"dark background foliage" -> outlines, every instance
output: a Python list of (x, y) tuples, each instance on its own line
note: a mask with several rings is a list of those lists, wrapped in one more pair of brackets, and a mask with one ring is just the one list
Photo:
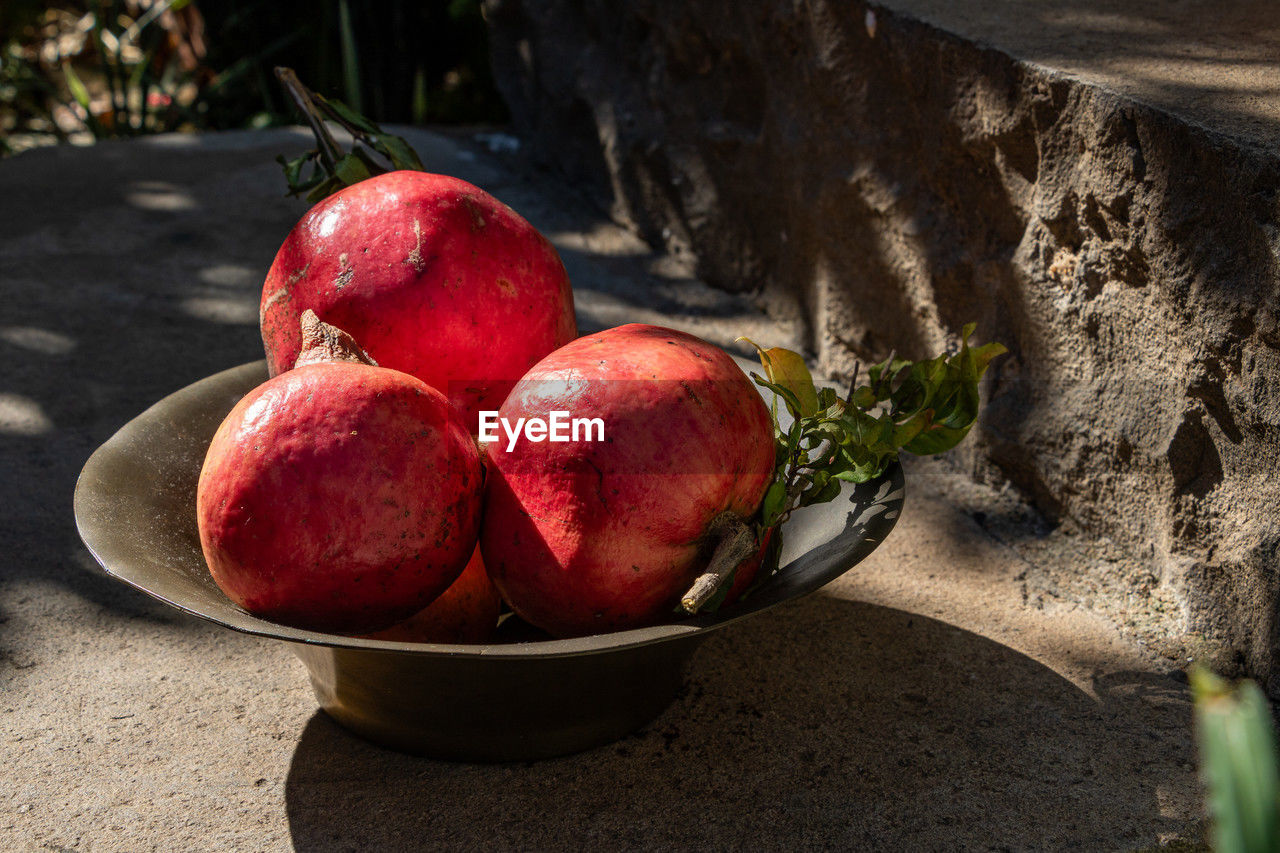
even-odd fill
[(506, 116), (490, 73), (486, 32), (478, 0), (456, 0), (425, 2), (334, 2), (238, 0), (204, 0), (199, 5), (209, 25), (209, 64), (224, 69), (242, 62), (252, 65), (210, 105), (221, 126), (231, 126), (255, 105), (278, 117), (291, 115), (270, 72), (274, 64), (291, 66), (312, 89), (341, 99), (378, 122), (480, 122), (500, 120)]
[(496, 91), (489, 66), (487, 35), (479, 0), (320, 0), (53, 0), (5, 0), (0, 5), (0, 154), (42, 143), (184, 129), (222, 129), (290, 123), (297, 120), (272, 72), (275, 65), (290, 65), (312, 89), (345, 102), (381, 123), (489, 123), (504, 121), (507, 112)]

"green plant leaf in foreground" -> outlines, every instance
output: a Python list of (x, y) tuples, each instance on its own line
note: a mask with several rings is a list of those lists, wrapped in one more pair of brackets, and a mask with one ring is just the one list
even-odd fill
[(1280, 788), (1278, 777), (1276, 747), (1271, 715), (1267, 702), (1256, 683), (1248, 680), (1234, 686), (1203, 668), (1198, 666), (1189, 673), (1195, 701), (1195, 720), (1202, 774), (1213, 824), (1212, 835), (1214, 850), (1218, 853), (1275, 853), (1280, 850)]

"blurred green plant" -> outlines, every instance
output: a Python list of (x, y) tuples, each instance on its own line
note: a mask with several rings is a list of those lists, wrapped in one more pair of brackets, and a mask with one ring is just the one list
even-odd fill
[[(209, 63), (216, 68), (244, 67), (246, 71), (209, 102), (211, 126), (238, 127), (249, 107), (258, 111), (256, 123), (287, 123), (293, 120), (288, 102), (280, 98), (271, 72), (275, 66), (289, 66), (317, 92), (340, 101), (378, 122), (425, 123), (485, 123), (506, 120), (506, 111), (493, 81), (489, 63), (488, 35), (480, 0), (381, 0), (373, 4), (350, 0), (199, 0), (210, 30)], [(281, 46), (277, 40), (292, 35), (295, 39)]]
[(1212, 847), (1218, 853), (1277, 853), (1280, 849), (1280, 785), (1273, 723), (1269, 706), (1257, 684), (1247, 680), (1233, 685), (1200, 666), (1191, 669), (1190, 678), (1195, 704), (1195, 720), (1201, 767), (1212, 824)]
[(192, 0), (99, 0), (95, 2), (26, 3), (6, 8), (0, 62), (0, 125), (7, 134), (18, 132), (47, 133), (63, 141), (79, 133), (98, 138), (177, 129), (198, 124), (194, 114), (204, 93), (218, 78), (203, 62), (206, 52), (204, 21)]
[(489, 69), (487, 33), (479, 0), (381, 0), (377, 4), (335, 0), (0, 0), (0, 154), (13, 148), (8, 139), (67, 141), (180, 129), (259, 127), (292, 122), (290, 104), (278, 95), (271, 71), (277, 64), (293, 67), (318, 90), (381, 122), (487, 123), (505, 120), (506, 114)]

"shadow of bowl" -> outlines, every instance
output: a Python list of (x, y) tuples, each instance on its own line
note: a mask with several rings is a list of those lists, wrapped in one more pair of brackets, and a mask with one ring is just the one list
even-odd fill
[(348, 736), (320, 712), (302, 730), (284, 786), (291, 842), (297, 851), (348, 849), (439, 850), (505, 849), (920, 850), (1133, 849), (1156, 845), (1161, 833), (1188, 831), (1187, 822), (1167, 814), (1170, 784), (1189, 785), (1193, 776), (1187, 700), (1151, 705), (1150, 684), (1140, 689), (1124, 674), (1099, 700), (1042, 663), (1000, 643), (927, 616), (818, 593), (712, 634), (692, 657), (685, 686), (671, 707), (648, 725), (610, 745), (550, 760), (497, 765), (433, 761), (377, 748)]

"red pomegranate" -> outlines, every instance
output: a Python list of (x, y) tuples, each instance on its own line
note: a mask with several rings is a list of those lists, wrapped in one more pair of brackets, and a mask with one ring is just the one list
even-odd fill
[(372, 639), (406, 642), (464, 644), (477, 644), (489, 641), (496, 627), (501, 608), (500, 596), (488, 576), (478, 547), (458, 579), (427, 607), (403, 622), (381, 631), (366, 635)]
[(476, 547), (483, 478), (478, 452), (455, 410), (441, 393), (409, 374), (353, 360), (347, 338), (306, 314), (308, 346), (296, 368), (268, 380), (243, 398), (220, 425), (209, 447), (198, 484), (197, 509), (201, 545), (214, 580), (227, 596), (250, 612), (276, 622), (314, 630), (353, 633), (380, 630), (412, 616), (438, 596), (459, 576)]
[(265, 280), (260, 309), (261, 332), (272, 376), (292, 368), (300, 350), (299, 319), (305, 308), (350, 333), (380, 365), (412, 374), (441, 391), (462, 411), (469, 430), (474, 433), (477, 410), (496, 409), (519, 377), (543, 356), (576, 337), (571, 287), (559, 256), (547, 240), (513, 210), (474, 185), (452, 177), (415, 171), (396, 171), (361, 181), (319, 202), (303, 217), (284, 241)]
[[(487, 445), (488, 477), (481, 547), (490, 575), (506, 600), (523, 619), (559, 637), (640, 627), (668, 618), (690, 584), (705, 570), (718, 540), (738, 537), (738, 563), (761, 550), (744, 522), (756, 512), (772, 475), (775, 455), (771, 416), (752, 383), (724, 351), (691, 335), (655, 326), (628, 325), (578, 339), (544, 358), (523, 377), (498, 412), (507, 425), (498, 440)], [(526, 428), (535, 419), (550, 420), (554, 412), (566, 413), (571, 422), (599, 419), (600, 430), (567, 431), (570, 441), (532, 440), (548, 430)], [(510, 434), (522, 417), (526, 427), (513, 441)]]

